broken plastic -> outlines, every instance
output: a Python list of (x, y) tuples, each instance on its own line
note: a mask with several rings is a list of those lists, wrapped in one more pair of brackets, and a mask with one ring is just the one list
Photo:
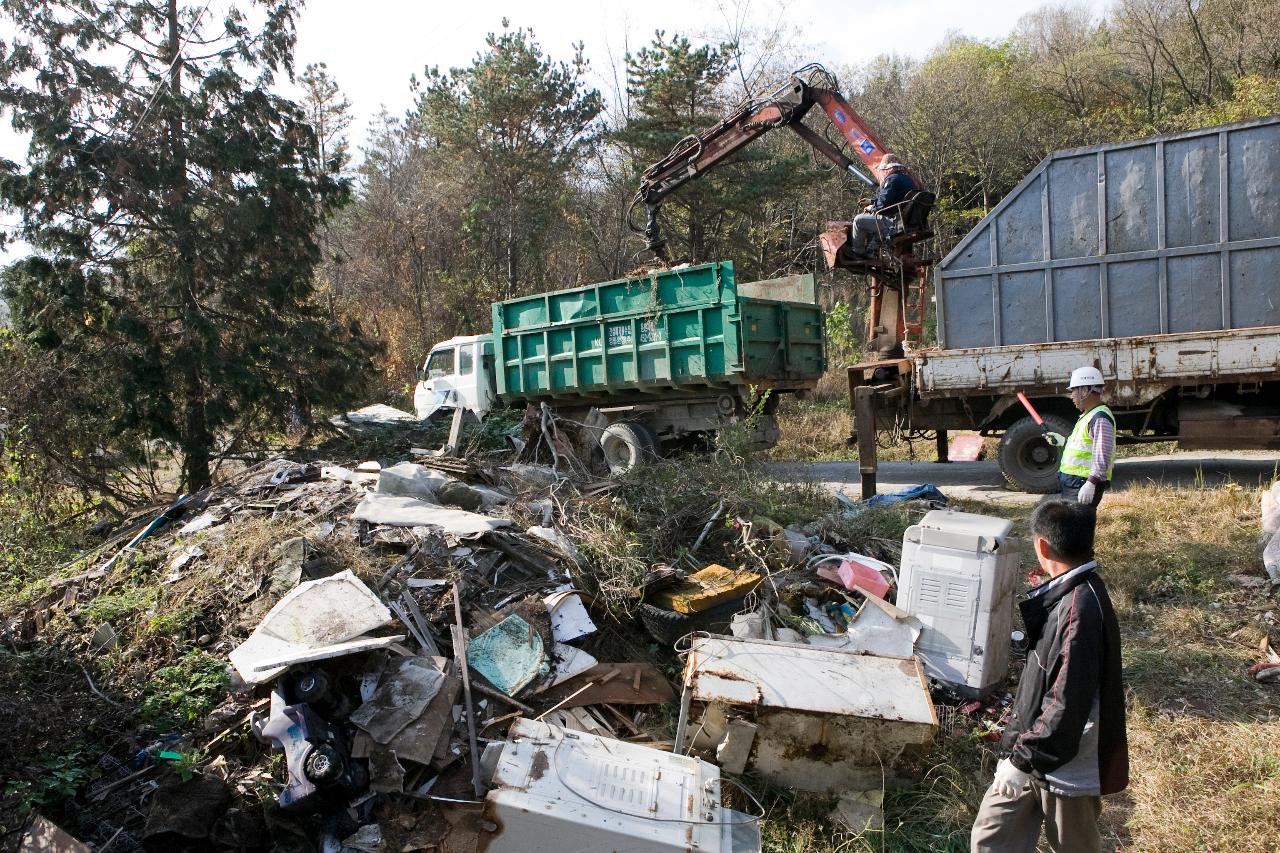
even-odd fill
[(508, 519), (492, 518), (463, 510), (440, 506), (422, 500), (376, 492), (371, 492), (364, 497), (353, 514), (353, 518), (375, 524), (408, 527), (424, 526), (440, 528), (447, 533), (462, 537), (471, 537), (511, 525)]
[(544, 598), (543, 602), (550, 616), (553, 637), (557, 642), (566, 643), (594, 633), (597, 629), (579, 595), (576, 591), (568, 590), (554, 593)]
[(325, 659), (384, 646), (404, 639), (404, 634), (391, 637), (357, 639), (368, 632), (391, 622), (391, 612), (349, 569), (329, 577), (303, 583), (288, 593), (269, 611), (249, 638), (230, 653), (230, 660), (244, 681), (255, 684), (272, 680), (291, 664)]
[(437, 490), (454, 480), (446, 474), (411, 462), (403, 462), (380, 470), (377, 485), (377, 491), (384, 494), (418, 498), (433, 503), (438, 503)]

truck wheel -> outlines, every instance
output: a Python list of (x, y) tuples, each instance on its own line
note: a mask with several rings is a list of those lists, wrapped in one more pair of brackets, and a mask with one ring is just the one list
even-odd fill
[[(1044, 438), (1044, 429), (1029, 416), (1020, 419), (1005, 431), (998, 448), (998, 457), (1001, 473), (1013, 489), (1039, 494), (1055, 493), (1059, 488), (1057, 476), (1061, 451), (1049, 444)], [(1048, 429), (1066, 436), (1071, 432), (1072, 426), (1066, 419), (1056, 415), (1046, 415), (1045, 420)]]
[(656, 458), (656, 446), (652, 435), (646, 427), (637, 423), (620, 422), (611, 424), (602, 432), (601, 445), (605, 459), (612, 474), (621, 474)]

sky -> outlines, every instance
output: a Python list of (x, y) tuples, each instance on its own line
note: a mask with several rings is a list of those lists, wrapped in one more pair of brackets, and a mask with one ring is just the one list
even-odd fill
[[(997, 4), (948, 0), (863, 0), (857, 3), (835, 3), (823, 0), (602, 0), (583, 2), (542, 0), (310, 0), (298, 21), (296, 69), (322, 61), (352, 104), (351, 148), (358, 149), (382, 108), (399, 117), (413, 104), (409, 78), (427, 66), (464, 67), (484, 48), (485, 34), (500, 30), (505, 16), (514, 27), (531, 28), (544, 53), (559, 61), (572, 59), (574, 43), (582, 42), (592, 70), (591, 82), (608, 97), (614, 90), (625, 53), (647, 44), (657, 29), (698, 39), (719, 40), (739, 19), (758, 30), (785, 29), (804, 62), (819, 62), (832, 68), (858, 66), (886, 53), (921, 58), (953, 32), (980, 39), (997, 39), (1010, 33), (1021, 16), (1045, 4), (1045, 0), (1006, 0)], [(7, 116), (0, 116), (0, 157), (22, 161), (26, 142), (11, 130)], [(219, 20), (231, 0), (210, 0), (206, 20)], [(26, 253), (20, 244), (0, 252), (0, 265)], [(2, 212), (0, 226), (13, 225), (14, 213)], [(6, 22), (0, 24), (0, 39), (9, 39)], [(293, 95), (298, 91), (283, 83), (281, 92)], [(1097, 10), (1104, 0), (1085, 0)]]
[(513, 27), (531, 27), (543, 51), (555, 59), (571, 60), (574, 43), (583, 42), (596, 80), (591, 81), (608, 96), (625, 52), (648, 44), (657, 28), (699, 39), (726, 32), (728, 23), (744, 17), (754, 27), (771, 30), (781, 21), (807, 59), (830, 67), (859, 65), (886, 53), (921, 58), (953, 31), (984, 40), (1007, 36), (1022, 15), (1046, 4), (1046, 0), (1006, 0), (997, 4), (948, 0), (863, 0), (857, 3), (805, 0), (642, 0), (575, 2), (484, 0), (439, 3), (434, 0), (366, 0), (354, 7), (350, 0), (310, 0), (298, 28), (297, 63), (324, 62), (353, 105), (352, 146), (358, 148), (369, 122), (384, 107), (398, 117), (412, 105), (409, 78), (431, 64), (443, 69), (468, 65), (484, 45), (485, 34), (499, 30), (505, 16)]

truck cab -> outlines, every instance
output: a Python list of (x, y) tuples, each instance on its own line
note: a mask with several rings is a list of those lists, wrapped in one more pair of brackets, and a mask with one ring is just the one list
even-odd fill
[(493, 347), (491, 335), (473, 336), (456, 336), (433, 346), (419, 367), (414, 396), (415, 412), (420, 419), (425, 419), (441, 408), (464, 408), (481, 417), (492, 408), (497, 398), (493, 373)]

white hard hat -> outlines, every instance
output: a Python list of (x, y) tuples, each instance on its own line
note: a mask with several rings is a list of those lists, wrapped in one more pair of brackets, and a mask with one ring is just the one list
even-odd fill
[(1075, 369), (1071, 375), (1068, 386), (1068, 390), (1080, 387), (1100, 387), (1104, 385), (1104, 380), (1100, 370), (1092, 366), (1086, 366)]

